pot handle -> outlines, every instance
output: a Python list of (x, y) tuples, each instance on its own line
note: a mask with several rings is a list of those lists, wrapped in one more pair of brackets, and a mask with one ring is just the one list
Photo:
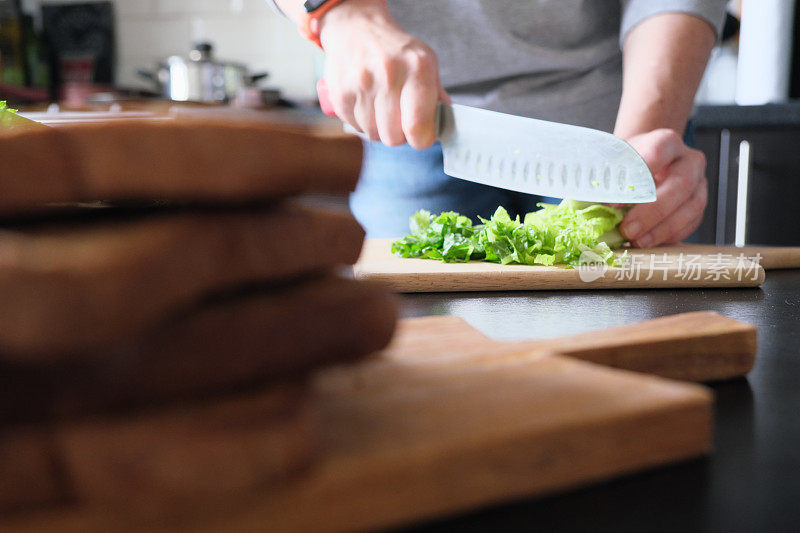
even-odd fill
[(137, 71), (137, 75), (143, 78), (151, 81), (156, 82), (157, 80), (156, 74), (153, 72), (141, 69)]
[(261, 80), (265, 79), (269, 77), (269, 73), (263, 72), (265, 73), (259, 73), (250, 75), (248, 78), (250, 83), (253, 84)]

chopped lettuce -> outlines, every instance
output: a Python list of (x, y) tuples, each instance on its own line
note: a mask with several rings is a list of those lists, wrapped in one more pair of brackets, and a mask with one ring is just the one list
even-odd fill
[(4, 127), (11, 119), (11, 115), (15, 114), (17, 111), (16, 109), (12, 109), (7, 107), (6, 101), (0, 101), (0, 127)]
[(590, 263), (603, 263), (614, 266), (621, 264), (613, 250), (625, 242), (617, 228), (626, 213), (622, 210), (600, 204), (564, 200), (559, 205), (540, 203), (538, 211), (526, 214), (522, 222), (518, 216), (513, 220), (502, 206), (488, 219), (480, 218), (481, 224), (474, 225), (471, 219), (454, 212), (445, 212), (435, 216), (427, 211), (418, 211), (410, 220), (411, 233), (392, 243), (392, 252), (404, 258), (424, 258), (452, 262), (463, 262), (471, 260), (481, 260), (503, 264), (547, 265), (564, 264), (575, 266)]
[(471, 220), (454, 212), (444, 212), (435, 216), (429, 212), (422, 210), (413, 215), (410, 220), (411, 234), (392, 244), (392, 252), (397, 253), (405, 257), (416, 257), (441, 260), (447, 262), (462, 262), (483, 257), (482, 249), (476, 239), (476, 229)]

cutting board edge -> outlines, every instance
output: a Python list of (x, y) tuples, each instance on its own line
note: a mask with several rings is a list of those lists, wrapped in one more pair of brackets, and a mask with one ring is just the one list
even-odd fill
[[(766, 279), (765, 265), (773, 267), (777, 264), (800, 266), (800, 248), (758, 247), (740, 249), (702, 245), (684, 245), (649, 249), (631, 250), (632, 256), (638, 255), (659, 257), (663, 254), (689, 253), (713, 257), (718, 253), (736, 258), (735, 252), (741, 250), (745, 253), (758, 253), (762, 255), (761, 264), (757, 264), (755, 269), (740, 270), (738, 264), (722, 271), (710, 264), (697, 274), (704, 276), (702, 280), (689, 279), (679, 265), (666, 270), (656, 269), (635, 274), (637, 279), (615, 279), (616, 270), (609, 270), (606, 277), (590, 282), (582, 281), (577, 270), (560, 267), (509, 265), (503, 266), (495, 263), (469, 262), (466, 270), (461, 263), (446, 263), (424, 259), (403, 259), (389, 253), (391, 239), (367, 239), (358, 260), (352, 269), (355, 279), (380, 281), (398, 293), (493, 292), (528, 290), (662, 289), (687, 288), (751, 288), (760, 286)], [(645, 272), (651, 272), (653, 279), (643, 279)], [(619, 276), (632, 276), (632, 272), (627, 271)]]
[[(704, 282), (688, 285), (677, 280), (668, 280), (664, 282), (655, 282), (646, 286), (630, 281), (600, 283), (596, 282), (587, 283), (570, 278), (559, 280), (551, 280), (546, 283), (522, 275), (519, 283), (509, 284), (507, 275), (503, 281), (487, 281), (483, 273), (424, 273), (419, 275), (425, 280), (415, 280), (399, 279), (390, 272), (365, 272), (354, 268), (354, 278), (363, 281), (373, 281), (385, 284), (394, 291), (401, 293), (485, 292), (529, 291), (550, 290), (612, 290), (629, 289), (638, 290), (661, 289), (690, 289), (707, 288), (711, 289), (734, 288), (759, 288), (767, 278), (763, 272), (756, 280), (748, 280), (741, 282), (726, 281), (720, 282)], [(452, 280), (447, 278), (457, 278)]]

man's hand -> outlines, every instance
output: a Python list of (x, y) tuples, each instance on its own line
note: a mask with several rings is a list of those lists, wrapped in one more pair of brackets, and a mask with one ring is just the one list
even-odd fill
[(438, 101), (450, 101), (441, 85), (436, 55), (429, 46), (402, 30), (392, 18), (384, 2), (373, 0), (349, 0), (335, 7), (321, 19), (320, 39), (326, 53), (324, 74), (328, 87), (330, 99), (337, 116), (373, 139), (393, 147), (406, 143), (417, 149), (429, 148), (435, 141), (435, 112)]
[(655, 179), (657, 190), (657, 201), (646, 204), (638, 204), (629, 211), (620, 228), (623, 235), (637, 247), (646, 247), (678, 243), (694, 232), (701, 223), (707, 200), (706, 160), (702, 152), (687, 147), (675, 131), (668, 129), (659, 129), (654, 131), (634, 136), (627, 140), (645, 160)]

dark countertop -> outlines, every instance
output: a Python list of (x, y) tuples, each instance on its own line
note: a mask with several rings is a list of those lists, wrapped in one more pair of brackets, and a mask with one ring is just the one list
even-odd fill
[(759, 289), (599, 291), (568, 291), (426, 294), (403, 296), (403, 316), (458, 315), (489, 336), (499, 339), (555, 337), (684, 312), (711, 310), (758, 326), (759, 340), (757, 363), (748, 378), (711, 385), (716, 394), (715, 451), (711, 457), (636, 475), (562, 495), (506, 505), (419, 527), (414, 532), (552, 531), (579, 532), (703, 531), (712, 532), (754, 531), (775, 532), (800, 531), (800, 270), (768, 271), (766, 283)]

